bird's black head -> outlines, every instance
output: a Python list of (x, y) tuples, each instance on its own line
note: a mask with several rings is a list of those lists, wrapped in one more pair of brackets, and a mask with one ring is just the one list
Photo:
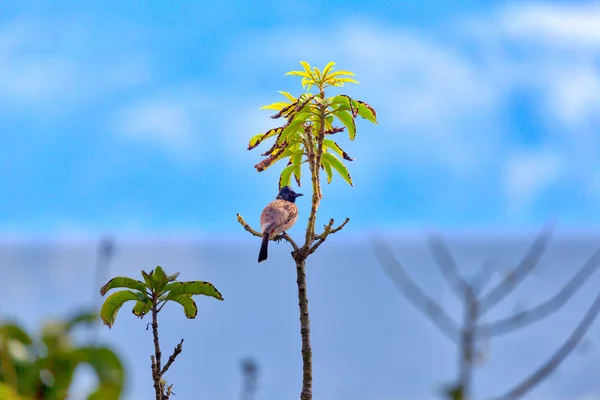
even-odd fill
[(279, 192), (277, 199), (280, 199), (288, 201), (294, 203), (297, 197), (303, 196), (303, 194), (294, 192), (290, 186), (284, 186)]

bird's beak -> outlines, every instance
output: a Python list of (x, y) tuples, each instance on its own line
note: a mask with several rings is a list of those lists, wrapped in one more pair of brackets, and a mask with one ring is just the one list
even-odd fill
[(295, 197), (299, 197), (304, 195), (301, 193), (295, 193)]

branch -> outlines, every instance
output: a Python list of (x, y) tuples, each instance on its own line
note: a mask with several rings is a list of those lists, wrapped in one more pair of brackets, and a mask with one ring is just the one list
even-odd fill
[(490, 323), (481, 326), (481, 329), (491, 336), (496, 336), (508, 333), (536, 322), (554, 313), (564, 306), (567, 302), (597, 269), (600, 263), (600, 248), (586, 262), (575, 275), (558, 293), (548, 300), (533, 308), (515, 314), (509, 317)]
[[(253, 235), (262, 238), (262, 233), (253, 229), (253, 228), (248, 225), (240, 214), (237, 214), (237, 219), (240, 224), (244, 227), (244, 229)], [(272, 240), (277, 241), (283, 239), (292, 245), (294, 251), (297, 251), (299, 248), (291, 237), (287, 233), (283, 233), (270, 239)]]
[(383, 267), (385, 271), (405, 297), (420, 311), (432, 321), (440, 330), (444, 334), (454, 343), (458, 343), (458, 333), (459, 329), (456, 323), (452, 319), (436, 301), (430, 297), (412, 280), (395, 257), (389, 248), (384, 243), (384, 238), (372, 238), (370, 240), (376, 256)]
[(524, 395), (531, 390), (554, 371), (577, 345), (589, 329), (600, 311), (600, 294), (598, 294), (594, 302), (590, 307), (579, 324), (566, 341), (542, 367), (504, 395), (494, 400), (511, 400), (516, 399)]
[(182, 344), (184, 340), (182, 338), (180, 342), (174, 349), (173, 353), (169, 358), (167, 362), (164, 366), (161, 372), (161, 376), (163, 376), (167, 371), (171, 365), (175, 360), (175, 359), (182, 351)]
[(481, 307), (480, 314), (482, 315), (505, 297), (524, 280), (537, 264), (541, 256), (546, 248), (553, 230), (553, 224), (544, 229), (529, 248), (525, 256), (513, 272), (509, 275), (481, 299)]
[(341, 230), (350, 220), (349, 218), (346, 218), (344, 222), (336, 228), (332, 228), (335, 219), (331, 218), (328, 224), (324, 226), (324, 230), (321, 234), (314, 236), (316, 241), (312, 246), (308, 252), (308, 254), (312, 254), (326, 239), (330, 234), (333, 234)]
[(485, 287), (489, 282), (494, 271), (493, 265), (494, 261), (492, 259), (488, 259), (482, 264), (480, 268), (472, 279), (470, 285), (475, 295), (478, 296)]
[(461, 300), (465, 300), (465, 295), (466, 284), (458, 269), (458, 268), (449, 250), (443, 242), (441, 238), (435, 237), (431, 237), (429, 243), (432, 254), (448, 285), (460, 301)]

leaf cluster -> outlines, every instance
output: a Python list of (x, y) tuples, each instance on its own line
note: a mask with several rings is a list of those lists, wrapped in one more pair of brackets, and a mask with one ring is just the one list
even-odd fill
[[(326, 98), (324, 90), (328, 87), (340, 87), (347, 83), (360, 83), (351, 77), (354, 73), (342, 70), (334, 71), (335, 62), (330, 62), (321, 70), (316, 67), (311, 67), (307, 62), (301, 61), (303, 70), (289, 72), (285, 75), (300, 76), (302, 85), (307, 91), (296, 98), (291, 93), (280, 91), (286, 100), (270, 104), (260, 108), (278, 111), (271, 119), (285, 119), (285, 123), (281, 126), (256, 135), (249, 140), (248, 150), (253, 149), (269, 138), (276, 138), (273, 146), (261, 155), (267, 157), (254, 166), (259, 173), (280, 160), (287, 160), (287, 164), (280, 175), (279, 188), (289, 185), (293, 176), (299, 187), (301, 183), (301, 171), (303, 163), (310, 163), (311, 169), (321, 168), (327, 174), (327, 183), (331, 182), (334, 169), (348, 184), (353, 185), (351, 177), (343, 160), (354, 161), (330, 136), (340, 132), (347, 131), (350, 141), (356, 138), (356, 125), (355, 120), (357, 116), (377, 124), (376, 111), (367, 103), (342, 94)], [(309, 91), (315, 86), (319, 92), (314, 94)]]
[(161, 267), (157, 267), (149, 273), (142, 271), (143, 281), (125, 277), (116, 277), (107, 282), (99, 291), (103, 297), (110, 289), (123, 288), (129, 289), (115, 292), (108, 296), (102, 306), (100, 313), (102, 320), (109, 328), (113, 326), (120, 308), (128, 301), (135, 301), (132, 313), (141, 319), (154, 307), (158, 313), (166, 303), (171, 301), (181, 305), (187, 318), (192, 319), (196, 317), (198, 310), (195, 302), (192, 297), (196, 295), (204, 295), (213, 297), (219, 300), (224, 300), (219, 292), (211, 283), (202, 281), (193, 281), (181, 282), (176, 280), (179, 274), (167, 275)]
[(15, 400), (45, 399), (50, 400), (65, 400), (68, 396), (76, 368), (83, 363), (91, 366), (97, 377), (97, 385), (88, 396), (88, 400), (96, 400), (121, 397), (124, 381), (124, 368), (117, 355), (108, 348), (92, 346), (73, 346), (71, 335), (73, 329), (82, 324), (91, 322), (97, 319), (95, 313), (79, 313), (66, 321), (53, 321), (44, 325), (38, 337), (34, 338), (20, 326), (12, 321), (0, 325), (0, 399)]

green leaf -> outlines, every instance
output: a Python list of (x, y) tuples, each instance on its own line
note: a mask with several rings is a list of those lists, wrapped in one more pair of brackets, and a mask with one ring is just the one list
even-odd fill
[(168, 275), (167, 278), (168, 281), (171, 282), (175, 281), (180, 274), (180, 272), (177, 272), (171, 275)]
[(321, 164), (326, 173), (327, 177), (327, 183), (330, 184), (332, 179), (333, 174), (331, 165), (328, 163), (322, 160), (322, 162)]
[(81, 312), (75, 315), (66, 321), (66, 326), (67, 330), (71, 330), (78, 325), (84, 323), (91, 323), (96, 321), (97, 317), (96, 312), (92, 312), (84, 311), (86, 312)]
[(297, 99), (290, 94), (290, 93), (283, 91), (279, 91), (279, 93), (286, 97), (290, 102), (295, 103)]
[(121, 396), (125, 379), (125, 373), (123, 365), (117, 356), (109, 349), (102, 347), (83, 347), (74, 351), (72, 355), (72, 360), (77, 363), (86, 363), (92, 367), (96, 375), (98, 383), (94, 391), (88, 396), (88, 400), (94, 400), (117, 399)]
[(376, 111), (368, 104), (364, 102), (359, 100), (354, 100), (357, 104), (358, 114), (359, 115), (363, 118), (368, 120), (373, 123), (377, 123), (376, 115)]
[(203, 281), (189, 281), (187, 282), (173, 282), (173, 285), (170, 290), (161, 300), (172, 300), (180, 295), (186, 294), (189, 295), (204, 295), (213, 297), (219, 300), (223, 300), (222, 296), (216, 288), (211, 283)]
[(347, 111), (343, 110), (339, 110), (334, 112), (334, 115), (345, 125), (348, 130), (350, 140), (354, 140), (354, 139), (356, 135), (356, 128), (354, 119), (351, 114)]
[(333, 154), (324, 152), (322, 155), (322, 162), (329, 165), (338, 172), (347, 183), (353, 186), (352, 180), (350, 175), (346, 167), (341, 160), (340, 160)]
[(335, 66), (335, 62), (331, 61), (324, 67), (323, 71), (323, 75), (326, 79), (327, 78), (329, 73), (333, 66)]
[(285, 74), (286, 75), (301, 76), (305, 78), (312, 79), (312, 78), (307, 72), (301, 71), (290, 71)]
[(286, 107), (290, 105), (288, 102), (277, 102), (264, 106), (260, 107), (260, 110), (268, 109), (277, 110), (281, 110)]
[(294, 119), (285, 127), (277, 139), (277, 143), (279, 144), (283, 143), (287, 139), (290, 134), (298, 132), (302, 125), (302, 124), (306, 123), (307, 119), (314, 115), (309, 111), (305, 111), (295, 115)]
[(125, 288), (137, 290), (145, 294), (147, 286), (142, 282), (131, 278), (125, 277), (115, 277), (107, 282), (104, 286), (102, 286), (99, 293), (103, 296), (110, 290), (116, 288)]
[(155, 269), (153, 275), (152, 273), (152, 277), (154, 284), (154, 288), (155, 292), (160, 294), (169, 281), (168, 280), (167, 276), (162, 268), (163, 267), (157, 266)]
[(3, 337), (7, 339), (12, 339), (17, 341), (25, 345), (30, 345), (33, 343), (32, 339), (29, 335), (25, 330), (15, 323), (6, 323), (0, 326), (0, 337)]
[(133, 309), (132, 308), (132, 313), (138, 317), (141, 318), (147, 314), (150, 310), (152, 306), (152, 302), (148, 299), (147, 299), (143, 301), (137, 301)]
[(357, 111), (354, 105), (354, 100), (352, 100), (349, 96), (345, 95), (336, 95), (331, 101), (331, 105), (338, 105), (339, 103), (340, 107), (339, 106), (338, 110), (347, 110), (351, 111), (353, 117), (357, 117)]
[(5, 400), (24, 400), (26, 399), (20, 397), (18, 392), (16, 388), (8, 384), (9, 383), (0, 382), (0, 399)]
[(353, 72), (344, 70), (340, 70), (330, 74), (329, 77), (334, 78), (338, 76), (345, 75), (351, 76), (355, 76), (355, 74)]
[(300, 61), (300, 63), (308, 74), (312, 77), (313, 77), (310, 64), (309, 63), (304, 61)]
[(290, 158), (291, 163), (294, 167), (293, 169), (294, 177), (298, 186), (301, 186), (301, 169), (302, 159), (304, 152), (302, 148), (301, 149), (302, 144), (298, 143), (295, 150), (293, 155)]
[(328, 139), (324, 139), (323, 141), (323, 145), (327, 148), (331, 149), (332, 150), (341, 156), (346, 160), (350, 161), (354, 161), (354, 158), (351, 158), (335, 141)]
[(295, 167), (294, 165), (288, 165), (282, 170), (279, 181), (279, 189), (280, 189), (286, 186), (289, 186), (291, 181), (291, 176), (293, 171)]
[(185, 316), (189, 319), (194, 319), (197, 315), (198, 310), (195, 302), (190, 295), (180, 295), (170, 300), (181, 304), (184, 309)]
[(328, 82), (333, 86), (344, 86), (345, 83), (353, 83), (360, 84), (360, 82), (354, 79), (350, 78), (335, 78), (333, 79), (332, 79)]
[(115, 321), (118, 312), (125, 302), (130, 301), (143, 301), (148, 298), (143, 294), (139, 292), (135, 292), (128, 290), (119, 291), (112, 294), (107, 298), (101, 308), (100, 315), (105, 325), (111, 328)]
[(258, 134), (252, 137), (249, 142), (248, 150), (250, 150), (256, 147), (263, 141), (268, 138), (272, 137), (280, 133), (283, 129), (283, 127), (277, 127), (279, 128), (274, 128), (267, 131), (268, 132)]
[(142, 270), (142, 275), (146, 284), (148, 288), (153, 289), (154, 287), (154, 285), (152, 277), (150, 275), (154, 272), (152, 271), (151, 270), (149, 274)]

